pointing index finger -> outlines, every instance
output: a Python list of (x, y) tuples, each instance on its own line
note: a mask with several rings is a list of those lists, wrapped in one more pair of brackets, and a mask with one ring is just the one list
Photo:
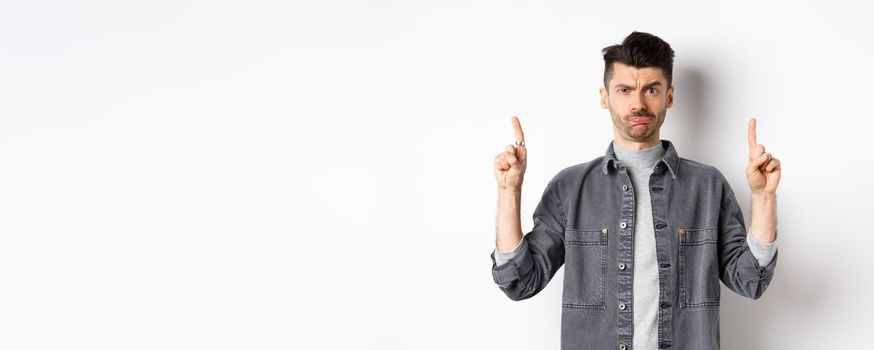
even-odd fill
[(750, 150), (754, 149), (757, 145), (756, 128), (756, 120), (755, 118), (751, 118), (749, 122), (748, 131), (748, 138), (749, 148)]
[(524, 141), (524, 135), (522, 130), (521, 125), (517, 117), (513, 115), (512, 120), (512, 122), (514, 130), (515, 136), (516, 141)]

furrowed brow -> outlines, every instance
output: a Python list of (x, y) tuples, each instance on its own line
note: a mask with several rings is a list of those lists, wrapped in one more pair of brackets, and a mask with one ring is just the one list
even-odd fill
[[(634, 86), (629, 85), (621, 83), (619, 83), (615, 85), (616, 90), (617, 89), (623, 88), (625, 89), (634, 90)], [(651, 83), (644, 86), (643, 88), (645, 89), (653, 87), (660, 87), (663, 85), (660, 81), (656, 81)]]

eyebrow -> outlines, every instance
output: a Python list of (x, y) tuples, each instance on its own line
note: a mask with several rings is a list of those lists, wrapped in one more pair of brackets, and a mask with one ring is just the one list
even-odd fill
[[(659, 81), (656, 81), (642, 87), (644, 88), (644, 89), (652, 87), (660, 86), (663, 84)], [(629, 85), (623, 84), (620, 83), (615, 86), (615, 88), (623, 88), (632, 89), (633, 87)]]

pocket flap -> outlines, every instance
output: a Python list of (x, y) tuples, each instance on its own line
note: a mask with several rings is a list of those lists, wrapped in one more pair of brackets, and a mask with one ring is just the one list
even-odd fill
[(685, 245), (694, 245), (712, 243), (717, 243), (718, 235), (716, 228), (680, 228), (679, 230), (680, 242)]
[(575, 229), (569, 228), (565, 230), (565, 243), (571, 245), (606, 245), (607, 241), (607, 235), (608, 231), (607, 228), (585, 229)]

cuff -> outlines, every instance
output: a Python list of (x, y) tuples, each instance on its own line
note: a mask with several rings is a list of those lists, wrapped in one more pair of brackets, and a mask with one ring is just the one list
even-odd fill
[(761, 242), (752, 235), (751, 231), (748, 230), (747, 239), (747, 243), (753, 255), (757, 260), (760, 267), (768, 266), (777, 251), (777, 239), (770, 243)]
[(498, 266), (496, 256), (496, 250), (491, 253), (491, 257), (493, 262), (492, 273), (495, 283), (503, 287), (508, 287), (514, 282), (530, 272), (534, 266), (533, 258), (529, 252), (527, 240), (523, 239), (517, 249), (517, 255), (502, 265)]
[(520, 248), (522, 245), (522, 241), (524, 241), (524, 236), (513, 250), (507, 253), (503, 253), (494, 249), (495, 257), (495, 262), (498, 267), (505, 263), (519, 254)]

